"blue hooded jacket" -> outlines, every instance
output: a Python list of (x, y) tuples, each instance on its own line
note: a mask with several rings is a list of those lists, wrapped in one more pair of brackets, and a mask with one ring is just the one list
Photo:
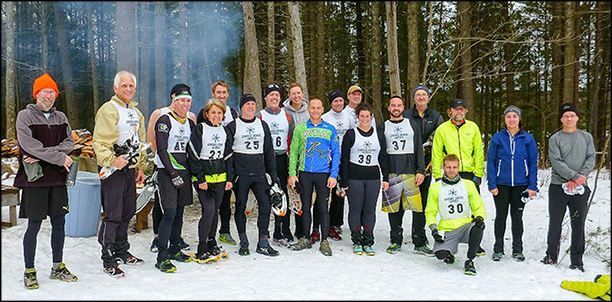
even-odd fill
[(535, 140), (532, 135), (520, 129), (513, 138), (507, 129), (503, 129), (494, 135), (491, 139), (487, 153), (487, 172), (488, 186), (489, 190), (496, 189), (498, 184), (508, 186), (528, 185), (529, 190), (537, 191), (538, 151)]

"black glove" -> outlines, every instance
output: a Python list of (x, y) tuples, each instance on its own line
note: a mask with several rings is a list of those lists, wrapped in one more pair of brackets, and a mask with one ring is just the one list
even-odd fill
[(439, 234), (438, 229), (433, 229), (432, 231), (432, 235), (435, 241), (439, 243), (443, 243), (444, 241), (443, 237)]
[(281, 184), (280, 179), (281, 178), (275, 177), (273, 179), (273, 184), (277, 184), (280, 188), (281, 186)]
[(184, 184), (183, 178), (175, 171), (170, 175), (172, 183), (174, 186), (174, 187), (178, 189), (182, 187)]
[(479, 187), (481, 184), (481, 177), (474, 176), (473, 181), (475, 183), (476, 187)]
[(479, 216), (478, 216), (474, 218), (473, 218), (472, 222), (474, 222), (475, 226), (482, 229), (483, 230), (485, 229), (485, 225), (483, 217)]

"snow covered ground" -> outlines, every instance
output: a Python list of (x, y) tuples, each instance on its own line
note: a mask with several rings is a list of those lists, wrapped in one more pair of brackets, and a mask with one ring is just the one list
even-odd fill
[[(27, 224), (27, 219), (19, 219), (17, 226), (2, 229), (2, 254), (1, 258), (2, 300), (590, 300), (585, 296), (560, 288), (562, 280), (591, 281), (598, 274), (610, 274), (610, 268), (601, 259), (610, 260), (610, 238), (611, 216), (609, 171), (600, 174), (596, 193), (586, 221), (587, 234), (603, 229), (607, 235), (587, 235), (587, 249), (584, 257), (585, 273), (569, 270), (569, 254), (562, 258), (558, 266), (546, 266), (540, 263), (545, 253), (548, 222), (547, 195), (550, 169), (540, 171), (540, 193), (535, 200), (527, 204), (524, 214), (525, 230), (523, 238), (526, 261), (519, 264), (510, 258), (511, 248), (510, 216), (507, 221), (505, 258), (500, 262), (492, 261), (494, 206), (492, 195), (487, 191), (485, 179), (481, 187), (487, 214), (485, 232), (482, 245), (488, 254), (475, 259), (478, 276), (464, 276), (462, 269), (468, 245), (460, 244), (456, 264), (448, 265), (439, 260), (414, 253), (410, 237), (411, 215), (405, 215), (404, 226), (405, 242), (401, 251), (395, 255), (387, 254), (385, 250), (389, 243), (389, 227), (386, 213), (378, 211), (375, 233), (375, 256), (353, 255), (347, 224), (343, 228), (343, 241), (331, 241), (333, 257), (322, 256), (316, 243), (311, 250), (295, 251), (279, 247), (280, 256), (272, 258), (255, 253), (256, 237), (256, 215), (250, 214), (247, 226), (252, 255), (244, 257), (237, 255), (238, 246), (222, 245), (231, 257), (213, 264), (176, 263), (177, 272), (165, 274), (154, 268), (156, 255), (148, 250), (154, 234), (150, 228), (139, 233), (130, 232), (129, 238), (133, 254), (145, 259), (147, 263), (143, 267), (120, 266), (127, 272), (124, 279), (114, 279), (103, 273), (97, 236), (82, 238), (67, 237), (64, 250), (64, 261), (69, 269), (80, 278), (77, 282), (67, 283), (47, 278), (51, 268), (50, 225), (47, 218), (39, 234), (36, 261), (40, 288), (36, 290), (25, 290), (22, 279), (24, 270), (22, 240)], [(200, 213), (199, 203), (186, 208), (183, 235), (194, 251), (197, 244), (197, 223)], [(569, 245), (569, 223), (563, 226), (561, 256)], [(2, 207), (2, 221), (8, 221), (8, 207)], [(595, 170), (589, 180), (590, 188), (594, 186)], [(238, 238), (232, 217), (232, 235)], [(427, 233), (431, 245), (433, 238)]]

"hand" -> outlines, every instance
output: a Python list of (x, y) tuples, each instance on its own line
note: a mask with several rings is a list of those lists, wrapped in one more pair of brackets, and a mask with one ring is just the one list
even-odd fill
[(482, 216), (477, 216), (471, 221), (474, 222), (475, 226), (482, 229), (483, 230), (485, 229), (485, 225), (484, 220)]
[(137, 174), (135, 182), (140, 185), (141, 184), (144, 182), (145, 178), (144, 170), (140, 169), (137, 169)]
[(298, 177), (296, 176), (289, 176), (288, 179), (288, 183), (291, 187), (295, 188), (296, 182), (298, 182)]
[(389, 182), (383, 181), (382, 184), (382, 190), (384, 191), (388, 190), (389, 186)]
[(125, 154), (117, 157), (116, 156), (112, 163), (112, 165), (118, 169), (122, 169), (128, 164), (128, 160), (125, 160), (125, 156), (126, 156)]
[(24, 155), (23, 158), (24, 162), (28, 163), (29, 164), (34, 163), (39, 161), (38, 159), (31, 157), (26, 156), (28, 155)]
[(537, 195), (537, 191), (527, 189), (526, 191), (529, 193), (529, 198), (530, 198)]
[(421, 185), (423, 183), (425, 176), (424, 174), (418, 173), (415, 176), (415, 184), (417, 187)]
[(205, 192), (208, 188), (208, 186), (207, 182), (202, 182), (204, 183), (200, 183), (198, 186), (198, 188), (202, 189), (200, 190), (205, 190)]
[(336, 186), (337, 182), (336, 178), (329, 177), (327, 183), (327, 187), (331, 189), (332, 188)]
[(474, 175), (473, 181), (476, 185), (478, 188), (481, 184), (481, 177), (475, 176)]
[(579, 178), (573, 181), (575, 182), (577, 186), (585, 184), (587, 182), (587, 178), (583, 175), (580, 175)]
[[(70, 168), (73, 162), (73, 159), (69, 156), (67, 154), (63, 165), (65, 169), (69, 172), (70, 172)], [(37, 161), (39, 160), (34, 160)]]
[(280, 179), (278, 177), (274, 177), (273, 180), (273, 185), (276, 184), (280, 187), (281, 185)]
[(227, 181), (225, 185), (225, 191), (228, 191), (232, 189), (233, 185), (233, 183), (229, 181)]
[(499, 192), (500, 191), (496, 188), (489, 191), (491, 192), (493, 196), (497, 196)]
[(172, 183), (174, 186), (174, 187), (178, 189), (182, 187), (184, 184), (183, 178), (175, 171), (170, 175)]
[(432, 235), (435, 241), (439, 243), (443, 243), (444, 241), (443, 237), (439, 234), (438, 230), (437, 228), (432, 230)]
[(567, 182), (567, 188), (569, 192), (570, 190), (570, 192), (574, 190), (577, 186), (576, 182), (573, 180), (571, 180)]

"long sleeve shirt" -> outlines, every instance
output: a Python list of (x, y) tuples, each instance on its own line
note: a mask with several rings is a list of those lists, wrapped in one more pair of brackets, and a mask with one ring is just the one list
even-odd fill
[(561, 185), (570, 180), (577, 180), (581, 174), (588, 178), (589, 173), (592, 171), (595, 165), (595, 150), (592, 135), (586, 131), (578, 129), (574, 132), (559, 131), (551, 136), (549, 143), (549, 156), (552, 168), (551, 179), (551, 184)]

